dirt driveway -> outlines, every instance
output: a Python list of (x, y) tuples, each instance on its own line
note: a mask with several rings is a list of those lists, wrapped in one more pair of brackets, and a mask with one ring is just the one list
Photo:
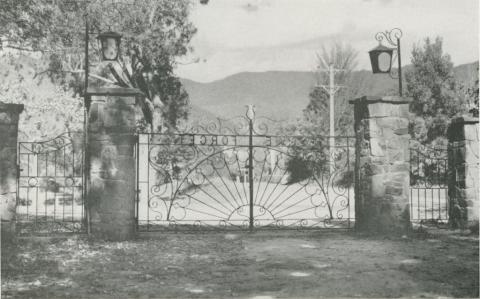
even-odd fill
[(259, 232), (234, 234), (219, 233), (199, 234), (160, 234), (143, 236), (136, 241), (116, 243), (92, 242), (80, 237), (54, 239), (18, 240), (15, 249), (2, 242), (2, 298), (166, 298), (181, 297), (216, 298), (235, 297), (256, 298), (315, 297), (434, 297), (442, 296), (478, 297), (478, 238), (448, 234), (409, 237), (405, 238), (374, 238), (356, 235), (351, 232)]

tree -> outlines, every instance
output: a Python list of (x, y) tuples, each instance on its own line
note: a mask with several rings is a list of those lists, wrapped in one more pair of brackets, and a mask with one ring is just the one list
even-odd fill
[[(287, 162), (287, 168), (290, 174), (290, 182), (295, 182), (313, 176), (317, 176), (328, 171), (330, 162), (328, 145), (329, 125), (329, 93), (323, 88), (316, 86), (310, 92), (310, 100), (303, 112), (303, 118), (298, 120), (295, 124), (290, 125), (291, 129), (287, 127), (282, 130), (287, 134), (306, 136), (300, 141), (300, 145), (293, 148), (294, 156)], [(317, 68), (323, 71), (317, 73), (317, 80), (320, 84), (329, 86), (329, 73), (324, 71), (329, 69), (330, 64), (342, 71), (335, 74), (335, 84), (345, 86), (335, 94), (335, 132), (337, 136), (344, 135), (353, 135), (353, 111), (348, 102), (357, 93), (359, 86), (352, 80), (350, 75), (356, 64), (357, 53), (351, 46), (336, 42), (330, 49), (323, 47), (317, 55)], [(347, 167), (341, 162), (347, 159), (346, 155), (339, 147), (335, 152), (334, 162), (341, 174), (335, 179), (341, 179), (350, 174), (344, 172)], [(336, 145), (342, 144), (342, 149), (346, 148), (343, 143), (347, 141), (338, 137)], [(317, 141), (315, 145), (310, 144), (313, 139)], [(332, 180), (334, 175), (325, 176)], [(329, 185), (334, 181), (324, 184)]]
[[(19, 134), (20, 140), (37, 141), (53, 138), (65, 132), (70, 135), (70, 133), (81, 131), (83, 123), (83, 101), (77, 97), (73, 97), (61, 87), (53, 84), (48, 80), (39, 86), (36, 82), (32, 80), (34, 69), (34, 65), (38, 62), (30, 57), (22, 57), (22, 63), (16, 63), (20, 57), (14, 55), (0, 55), (0, 79), (2, 83), (0, 86), (0, 101), (5, 102), (22, 103), (26, 106), (24, 112), (20, 114), (19, 127)], [(14, 64), (16, 68), (12, 67)]]
[[(123, 33), (122, 45), (123, 59), (119, 64), (107, 65), (88, 76), (92, 85), (100, 82), (121, 85), (130, 84), (141, 89), (148, 95), (142, 107), (148, 122), (155, 123), (151, 118), (158, 118), (164, 115), (169, 115), (165, 120), (167, 126), (175, 126), (177, 121), (188, 114), (188, 96), (179, 81), (173, 73), (177, 57), (184, 56), (190, 49), (188, 44), (196, 31), (192, 23), (187, 20), (193, 2), (187, 0), (173, 1), (165, 0), (111, 1), (95, 0), (89, 1), (35, 0), (3, 0), (0, 9), (0, 35), (3, 47), (29, 53), (41, 54), (48, 59), (48, 67), (39, 64), (35, 77), (47, 76), (57, 84), (73, 91), (74, 96), (83, 93), (84, 70), (85, 16), (88, 17), (91, 29), (98, 31), (114, 30)], [(89, 43), (92, 49), (89, 53), (89, 59), (93, 70), (100, 65), (97, 44), (93, 35)], [(131, 75), (129, 82), (122, 82), (125, 72)], [(158, 125), (154, 126), (154, 130), (159, 130), (164, 121), (157, 121)], [(143, 71), (147, 71), (151, 74), (146, 77), (142, 76)]]
[(474, 84), (475, 85), (468, 88), (466, 93), (468, 98), (467, 102), (470, 104), (470, 108), (469, 112), (475, 117), (479, 117), (479, 79), (478, 75), (479, 71), (479, 69), (477, 66), (476, 79), (474, 83)]
[[(347, 125), (353, 121), (353, 114), (349, 106), (348, 102), (356, 93), (357, 89), (350, 75), (352, 71), (357, 65), (356, 59), (358, 54), (350, 45), (337, 42), (327, 49), (324, 45), (320, 52), (316, 54), (317, 58), (317, 68), (322, 71), (317, 73), (317, 80), (318, 84), (329, 85), (329, 75), (327, 71), (330, 65), (333, 65), (335, 69), (343, 70), (335, 73), (335, 84), (344, 86), (335, 95), (335, 132), (341, 135), (348, 134), (354, 127)], [(308, 105), (304, 110), (304, 118), (306, 123), (310, 125), (317, 134), (328, 135), (329, 119), (329, 94), (322, 88), (317, 86), (313, 87), (309, 95), (310, 100)]]
[[(465, 111), (465, 102), (458, 95), (457, 85), (453, 75), (453, 65), (448, 54), (443, 53), (442, 44), (442, 39), (438, 37), (433, 42), (428, 38), (426, 38), (423, 46), (415, 45), (412, 51), (412, 57), (411, 59), (413, 67), (411, 71), (406, 73), (407, 95), (413, 98), (413, 103), (409, 106), (416, 119), (409, 125), (413, 130), (410, 132), (422, 143), (442, 142), (436, 139), (444, 139), (450, 118)], [(423, 131), (427, 133), (420, 133)]]

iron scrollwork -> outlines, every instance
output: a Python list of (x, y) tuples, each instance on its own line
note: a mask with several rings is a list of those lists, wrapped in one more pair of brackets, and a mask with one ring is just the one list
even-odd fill
[[(329, 167), (328, 152), (326, 138), (321, 136), (270, 135), (268, 123), (275, 120), (255, 116), (252, 106), (245, 115), (229, 120), (216, 120), (194, 126), (184, 127), (178, 132), (167, 134), (148, 134), (139, 145), (139, 186), (146, 191), (139, 201), (138, 216), (140, 228), (148, 230), (164, 229), (187, 230), (205, 229), (288, 228), (349, 227), (350, 223), (350, 201), (353, 187), (344, 179), (349, 175), (352, 151), (348, 148), (355, 143), (345, 138), (347, 144), (338, 144), (334, 152), (333, 167)], [(293, 178), (292, 169), (297, 160), (309, 166), (308, 175), (298, 178)], [(143, 162), (142, 155), (147, 157), (147, 163)]]

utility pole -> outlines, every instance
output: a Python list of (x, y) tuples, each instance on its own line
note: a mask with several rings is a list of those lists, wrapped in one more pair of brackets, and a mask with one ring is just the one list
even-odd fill
[[(330, 122), (329, 129), (329, 164), (330, 176), (334, 171), (334, 151), (335, 146), (334, 113), (334, 99), (335, 93), (344, 86), (339, 85), (335, 85), (335, 73), (346, 71), (343, 69), (336, 69), (331, 62), (328, 69), (329, 77), (329, 85), (318, 85), (325, 89), (329, 94), (329, 124)], [(321, 70), (322, 72), (326, 72), (325, 70)]]

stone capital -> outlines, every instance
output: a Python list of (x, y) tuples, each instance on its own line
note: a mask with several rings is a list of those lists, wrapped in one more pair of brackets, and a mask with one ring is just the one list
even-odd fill
[(479, 119), (474, 117), (468, 116), (459, 116), (461, 117), (457, 117), (453, 119), (452, 119), (451, 123), (452, 125), (459, 124), (477, 124), (479, 123)]
[(391, 96), (363, 96), (349, 101), (350, 104), (369, 104), (380, 103), (401, 104), (409, 104), (412, 100), (413, 99), (409, 97)]
[(116, 96), (125, 97), (140, 96), (144, 96), (144, 95), (140, 90), (135, 88), (115, 87), (89, 87), (87, 91), (87, 95), (90, 96)]
[(22, 104), (18, 104), (6, 103), (0, 102), (0, 111), (2, 112), (9, 111), (14, 112), (19, 114), (20, 113), (24, 110), (24, 105)]

